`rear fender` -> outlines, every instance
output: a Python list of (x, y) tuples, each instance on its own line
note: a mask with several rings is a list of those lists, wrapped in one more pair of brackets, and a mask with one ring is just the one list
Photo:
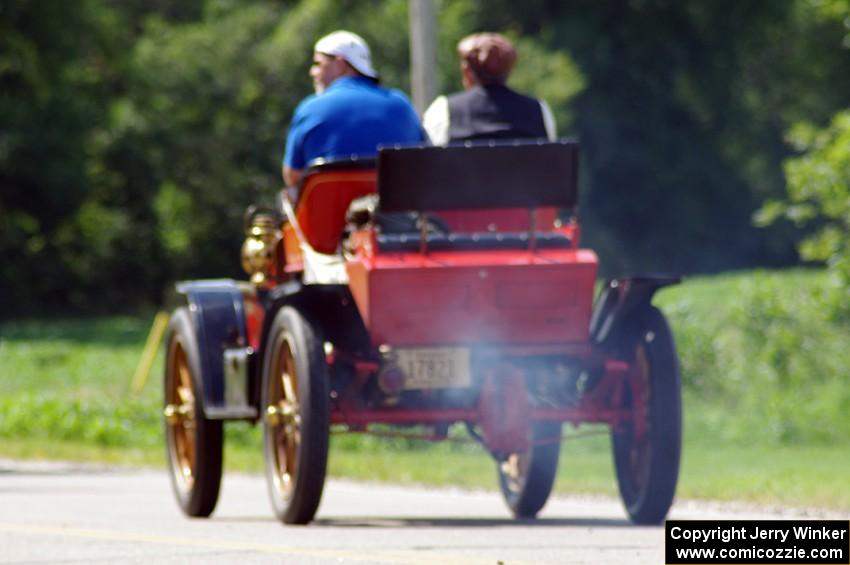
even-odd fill
[(201, 366), (200, 381), (198, 385), (201, 390), (201, 401), (206, 417), (212, 419), (252, 419), (257, 417), (256, 408), (249, 403), (253, 370), (253, 352), (248, 343), (245, 308), (242, 291), (236, 281), (224, 279), (180, 282), (176, 290), (186, 296), (193, 325), (198, 342)]
[(661, 288), (680, 283), (682, 277), (673, 275), (644, 275), (610, 280), (606, 282), (605, 286), (594, 306), (590, 324), (590, 337), (593, 344), (598, 346), (605, 347), (613, 343), (628, 330), (629, 322), (635, 313), (650, 305), (655, 292)]

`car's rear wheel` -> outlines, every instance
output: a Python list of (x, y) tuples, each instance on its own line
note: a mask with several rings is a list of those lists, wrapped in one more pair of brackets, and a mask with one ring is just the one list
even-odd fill
[(328, 455), (329, 435), (329, 379), (321, 335), (299, 310), (286, 306), (277, 312), (270, 329), (263, 373), (262, 394), (265, 468), (271, 502), (275, 515), (286, 524), (307, 524), (315, 515), (322, 495)]
[(207, 419), (202, 409), (198, 384), (201, 377), (199, 349), (189, 313), (185, 308), (179, 308), (174, 312), (167, 332), (164, 389), (164, 415), (168, 465), (174, 493), (183, 512), (192, 517), (208, 517), (216, 506), (222, 474), (222, 449), (223, 443), (222, 422)]
[(654, 307), (649, 307), (642, 312), (624, 346), (632, 368), (623, 392), (621, 409), (629, 415), (626, 421), (612, 429), (612, 445), (617, 478), (621, 497), (631, 520), (639, 524), (657, 524), (664, 520), (674, 498), (678, 476), (681, 447), (681, 397), (678, 361), (672, 334), (662, 313)]
[(497, 462), (497, 468), (500, 486), (505, 502), (516, 518), (534, 518), (542, 508), (550, 495), (556, 477), (561, 441), (561, 424), (557, 422), (537, 422), (531, 426), (529, 449), (521, 453), (512, 453), (502, 460)]

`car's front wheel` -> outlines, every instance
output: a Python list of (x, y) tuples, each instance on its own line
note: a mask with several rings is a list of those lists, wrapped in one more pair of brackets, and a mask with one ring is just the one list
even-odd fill
[(276, 516), (286, 524), (307, 524), (315, 516), (322, 494), (327, 464), (329, 440), (329, 380), (322, 339), (318, 329), (296, 308), (285, 306), (277, 312), (270, 328), (262, 378), (262, 396), (265, 468), (271, 503)]
[(216, 507), (222, 473), (223, 430), (221, 421), (210, 420), (205, 417), (200, 400), (200, 361), (198, 344), (189, 312), (186, 308), (179, 308), (174, 312), (167, 332), (164, 389), (164, 418), (168, 465), (172, 486), (179, 505), (185, 514), (194, 517), (208, 517)]

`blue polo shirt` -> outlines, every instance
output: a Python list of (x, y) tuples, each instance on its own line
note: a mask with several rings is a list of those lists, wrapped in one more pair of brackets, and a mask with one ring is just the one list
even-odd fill
[(320, 95), (312, 95), (304, 99), (295, 110), (287, 138), (283, 164), (293, 169), (302, 170), (316, 158), (345, 158), (355, 155), (361, 157), (376, 157), (378, 144), (419, 142), (424, 140), (424, 134), (417, 115), (407, 97), (399, 91), (381, 87), (369, 79), (358, 77), (343, 77), (336, 80)]

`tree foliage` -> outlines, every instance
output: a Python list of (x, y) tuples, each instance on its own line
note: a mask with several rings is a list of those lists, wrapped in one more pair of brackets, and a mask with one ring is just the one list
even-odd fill
[[(242, 212), (247, 204), (271, 199), (280, 183), (280, 162), (287, 124), (296, 103), (312, 89), (307, 75), (314, 39), (336, 28), (352, 29), (367, 38), (385, 85), (406, 90), (409, 83), (407, 0), (150, 0), (61, 2), (12, 0), (0, 6), (0, 247), (3, 256), (0, 295), (3, 313), (40, 308), (132, 307), (161, 301), (174, 279), (239, 275)], [(498, 30), (516, 39), (520, 57), (511, 85), (550, 101), (562, 134), (577, 137), (583, 145), (582, 205), (586, 242), (599, 250), (606, 273), (656, 269), (690, 272), (795, 263), (797, 228), (777, 222), (767, 231), (753, 227), (750, 215), (767, 200), (784, 195), (783, 162), (796, 148), (783, 134), (800, 121), (821, 129), (850, 96), (850, 74), (845, 52), (847, 3), (839, 0), (748, 1), (652, 0), (507, 1), (442, 0), (438, 2), (440, 83), (443, 92), (461, 89), (455, 44), (473, 30)]]
[[(845, 107), (832, 116), (827, 125), (820, 127), (810, 119), (803, 118), (789, 129), (787, 139), (795, 154), (784, 162), (784, 170), (787, 181), (787, 194), (782, 198), (769, 198), (755, 216), (755, 223), (760, 226), (776, 225), (781, 217), (798, 226), (806, 226), (811, 229), (799, 244), (800, 255), (806, 260), (826, 263), (834, 276), (837, 292), (833, 296), (832, 314), (850, 314), (846, 292), (850, 287), (850, 108)], [(832, 48), (846, 59), (850, 46), (850, 4), (841, 0), (818, 0), (811, 3), (814, 9), (809, 16), (814, 20), (822, 22), (840, 22), (844, 23), (843, 54), (834, 43)], [(821, 69), (824, 63), (817, 63)]]
[(800, 243), (800, 253), (806, 260), (826, 262), (837, 276), (845, 288), (850, 287), (850, 109), (835, 114), (827, 128), (819, 129), (807, 123), (800, 123), (790, 131), (789, 139), (802, 154), (786, 161), (785, 170), (788, 181), (788, 199), (783, 201), (771, 200), (761, 209), (756, 217), (759, 224), (766, 225), (773, 223), (778, 217), (784, 217), (799, 225), (815, 223), (817, 229)]
[(588, 242), (599, 250), (608, 272), (654, 269), (690, 272), (715, 271), (752, 265), (780, 265), (795, 262), (794, 231), (778, 225), (767, 231), (756, 230), (749, 219), (765, 198), (783, 193), (782, 160), (790, 154), (782, 134), (801, 117), (822, 122), (847, 99), (850, 83), (847, 61), (838, 50), (845, 29), (838, 21), (818, 16), (817, 2), (731, 1), (610, 0), (562, 3), (537, 0), (512, 9), (508, 2), (475, 11), (480, 27), (513, 28), (521, 36), (532, 37), (551, 52), (569, 52), (583, 73), (586, 87), (572, 102), (573, 128), (583, 146), (585, 183), (583, 211)]

